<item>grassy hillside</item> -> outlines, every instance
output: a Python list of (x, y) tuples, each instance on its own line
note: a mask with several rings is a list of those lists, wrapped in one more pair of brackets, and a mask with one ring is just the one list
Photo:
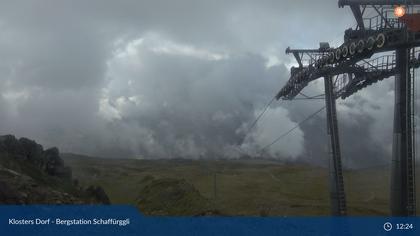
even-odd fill
[[(89, 185), (94, 184), (103, 186), (113, 203), (138, 204), (138, 198), (144, 194), (146, 184), (144, 180), (152, 177), (156, 179), (177, 179), (193, 185), (204, 198), (208, 200), (211, 210), (224, 215), (249, 215), (308, 216), (329, 215), (328, 170), (321, 168), (295, 164), (284, 164), (272, 161), (238, 160), (202, 160), (198, 161), (186, 160), (153, 160), (107, 159), (93, 158), (68, 154), (62, 155), (68, 165), (72, 167), (74, 177), (78, 179), (82, 185)], [(348, 210), (350, 215), (388, 215), (389, 183), (389, 167), (380, 168), (345, 171), (345, 180), (348, 203)], [(210, 210), (208, 205), (204, 203), (202, 211)], [(163, 200), (159, 198), (157, 205)]]

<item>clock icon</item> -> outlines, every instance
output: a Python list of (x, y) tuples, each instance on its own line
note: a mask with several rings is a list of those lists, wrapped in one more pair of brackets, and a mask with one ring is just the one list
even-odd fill
[(392, 229), (392, 224), (390, 222), (386, 222), (383, 226), (384, 230), (387, 231), (391, 231)]

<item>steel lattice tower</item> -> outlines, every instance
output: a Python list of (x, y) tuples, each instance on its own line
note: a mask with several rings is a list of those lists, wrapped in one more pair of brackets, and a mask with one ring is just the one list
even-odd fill
[[(325, 99), (327, 111), (327, 123), (330, 147), (330, 192), (332, 215), (346, 215), (346, 203), (342, 170), (336, 107), (336, 98), (344, 99), (366, 87), (389, 77), (395, 76), (395, 97), (391, 183), (390, 204), (391, 214), (395, 216), (411, 216), (416, 214), (415, 189), (415, 156), (413, 111), (414, 107), (414, 78), (409, 71), (420, 66), (420, 53), (415, 48), (420, 46), (420, 30), (412, 25), (413, 21), (420, 20), (420, 0), (339, 0), (339, 7), (349, 6), (357, 22), (357, 28), (345, 30), (343, 45), (336, 48), (330, 48), (328, 43), (321, 43), (319, 49), (287, 49), (285, 53), (292, 53), (296, 59), (299, 67), (292, 67), (290, 79), (277, 95), (277, 99), (291, 100), (298, 96), (305, 87), (312, 81), (324, 77), (325, 91)], [(403, 5), (406, 12), (406, 16), (398, 18), (394, 16), (394, 9), (395, 5)], [(365, 16), (368, 9), (377, 14), (369, 19)], [(377, 58), (369, 59), (378, 53), (382, 53)], [(394, 51), (394, 54), (383, 55), (384, 53)], [(419, 13), (413, 13), (416, 7)]]

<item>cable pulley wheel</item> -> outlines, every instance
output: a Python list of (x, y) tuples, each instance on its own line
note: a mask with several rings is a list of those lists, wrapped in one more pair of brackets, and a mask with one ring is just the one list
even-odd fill
[(369, 51), (372, 50), (375, 44), (375, 39), (373, 37), (369, 37), (366, 44), (367, 46), (367, 48)]
[(339, 47), (336, 51), (335, 49), (335, 59), (338, 61), (341, 57), (341, 50)]
[(381, 48), (385, 45), (386, 39), (384, 34), (382, 33), (381, 33), (377, 35), (376, 40), (376, 46), (377, 48)]
[(363, 40), (359, 40), (357, 44), (357, 51), (358, 53), (362, 53), (364, 49), (365, 45), (365, 42)]
[(343, 58), (345, 58), (349, 55), (348, 54), (349, 51), (347, 46), (342, 46), (341, 50), (341, 54)]
[(354, 55), (356, 51), (356, 47), (357, 47), (355, 42), (352, 42), (350, 45), (349, 49), (349, 53), (350, 55)]

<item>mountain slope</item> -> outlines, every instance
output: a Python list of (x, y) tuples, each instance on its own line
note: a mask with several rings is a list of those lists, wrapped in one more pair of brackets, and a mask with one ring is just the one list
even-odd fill
[(85, 189), (78, 186), (76, 181), (72, 180), (72, 172), (70, 167), (65, 166), (57, 148), (51, 148), (44, 151), (43, 147), (32, 140), (25, 138), (16, 139), (13, 135), (0, 136), (0, 204), (75, 204), (98, 203), (109, 203), (109, 199), (100, 187), (92, 187)]
[[(164, 214), (171, 215), (172, 209), (176, 210), (174, 214), (194, 215), (198, 212), (205, 212), (210, 211), (215, 214), (230, 215), (311, 216), (330, 215), (328, 173), (328, 169), (302, 164), (285, 163), (269, 160), (149, 160), (96, 158), (72, 154), (63, 154), (63, 158), (73, 170), (73, 175), (80, 180), (80, 184), (87, 186), (93, 184), (101, 185), (105, 189), (113, 203), (137, 205), (145, 214)], [(389, 195), (390, 173), (389, 166), (380, 166), (365, 169), (353, 170), (345, 170), (344, 177), (349, 215), (368, 216), (389, 215)], [(181, 209), (185, 199), (193, 199), (194, 209)], [(198, 190), (198, 194), (192, 197), (183, 193), (182, 189)], [(180, 193), (178, 198), (174, 199), (164, 196), (173, 192)], [(420, 183), (420, 175), (417, 175), (417, 183)], [(202, 196), (207, 201), (202, 201), (200, 197), (195, 196)], [(165, 202), (172, 204), (170, 209)], [(420, 193), (417, 201), (420, 202)], [(417, 211), (420, 212), (420, 204)]]

